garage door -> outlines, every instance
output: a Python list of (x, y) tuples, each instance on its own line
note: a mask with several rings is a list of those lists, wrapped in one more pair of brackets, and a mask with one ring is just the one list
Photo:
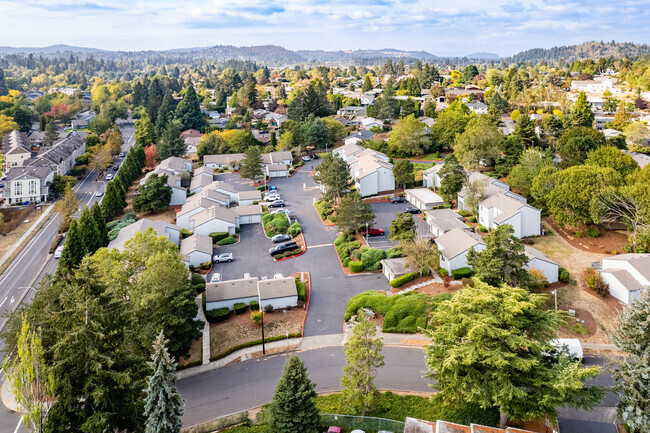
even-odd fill
[(243, 224), (249, 224), (253, 223), (252, 216), (250, 215), (240, 216), (240, 225)]

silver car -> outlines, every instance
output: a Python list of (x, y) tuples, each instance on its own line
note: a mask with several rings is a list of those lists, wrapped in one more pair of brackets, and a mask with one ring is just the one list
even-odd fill
[(228, 262), (232, 262), (234, 258), (233, 253), (221, 253), (223, 254), (214, 255), (213, 260), (214, 263)]

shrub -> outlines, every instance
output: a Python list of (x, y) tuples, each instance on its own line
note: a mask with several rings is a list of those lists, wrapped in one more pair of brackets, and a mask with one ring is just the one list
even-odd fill
[(296, 280), (296, 286), (298, 295), (298, 299), (305, 302), (306, 290), (305, 284), (299, 281), (299, 277)]
[(192, 232), (184, 228), (180, 230), (181, 239), (184, 239), (192, 235), (193, 234)]
[(364, 267), (363, 263), (362, 262), (354, 261), (350, 261), (349, 263), (349, 267), (351, 272), (356, 273), (363, 271)]
[(209, 322), (219, 322), (227, 319), (230, 314), (230, 310), (226, 307), (213, 310), (208, 310), (205, 312), (206, 318)]
[(326, 218), (332, 223), (336, 223), (337, 221), (337, 217), (334, 215), (330, 215)]
[(447, 270), (444, 268), (439, 268), (438, 273), (441, 277), (446, 277), (448, 274)]
[(212, 238), (212, 242), (215, 243), (216, 243), (225, 238), (229, 237), (229, 233), (227, 232), (213, 232), (208, 235)]
[(427, 320), (426, 317), (418, 317), (415, 324), (417, 329), (426, 329), (427, 324)]
[(475, 216), (471, 216), (473, 217), (470, 217), (469, 221), (472, 223), (476, 223), (477, 222), (477, 218)]
[(348, 267), (351, 260), (348, 256), (347, 258), (346, 258), (341, 262), (343, 267)]
[(293, 237), (294, 237), (301, 233), (301, 225), (297, 221), (291, 225), (288, 230), (288, 234)]
[(385, 315), (383, 324), (382, 331), (387, 332), (389, 332), (397, 327), (398, 322), (397, 318), (393, 312), (390, 312)]
[(469, 211), (465, 210), (459, 210), (457, 213), (461, 216), (466, 217), (470, 216), (472, 214)]
[(261, 322), (262, 318), (262, 312), (255, 310), (256, 311), (251, 311), (250, 316), (250, 317), (253, 321), (255, 324), (259, 324)]
[(259, 310), (259, 304), (257, 300), (254, 300), (249, 303), (249, 307), (251, 311), (254, 310)]
[(575, 232), (575, 236), (579, 238), (583, 238), (585, 235), (585, 233), (583, 231), (579, 230)]
[(462, 279), (462, 283), (463, 287), (467, 286), (472, 287), (474, 287), (474, 280), (471, 278), (465, 277), (463, 278)]
[(191, 278), (191, 284), (194, 286), (198, 284), (204, 283), (206, 282), (205, 278), (201, 275), (197, 273), (192, 273)]
[(601, 234), (599, 230), (595, 227), (589, 227), (588, 229), (587, 227), (586, 234), (587, 236), (593, 238), (599, 237)]
[(387, 259), (393, 258), (402, 257), (402, 253), (400, 248), (398, 247), (394, 247), (385, 251), (385, 255)]
[(546, 288), (549, 284), (544, 273), (541, 271), (533, 268), (529, 272), (529, 277), (527, 285), (529, 290), (533, 292), (539, 293), (542, 289)]
[(205, 283), (201, 283), (199, 284), (193, 286), (193, 287), (197, 294), (200, 294), (205, 292), (206, 288), (206, 284)]
[(479, 224), (478, 227), (479, 232), (483, 233), (487, 232), (487, 228), (485, 227), (481, 224)]
[(79, 165), (81, 166), (74, 165), (76, 166), (73, 166), (69, 173), (71, 176), (78, 177), (82, 175), (86, 172), (87, 168), (85, 165)]
[(381, 261), (384, 257), (384, 251), (380, 249), (375, 248), (371, 248), (362, 253), (361, 260), (364, 269), (369, 271), (373, 271), (377, 270), (381, 268)]
[(409, 315), (402, 319), (399, 323), (397, 330), (397, 332), (408, 333), (414, 333), (417, 331), (416, 326), (416, 317), (412, 315)]
[(464, 267), (453, 270), (452, 271), (452, 275), (455, 280), (457, 280), (471, 276), (472, 270), (468, 267)]
[(559, 270), (559, 280), (563, 282), (568, 282), (570, 278), (570, 273), (566, 268), (560, 267)]
[(342, 233), (335, 239), (334, 243), (335, 247), (337, 247), (346, 241), (347, 235), (343, 233)]
[(262, 191), (266, 190), (266, 186), (265, 185), (262, 185), (255, 188), (257, 189), (255, 190)]
[(211, 263), (209, 262), (202, 262), (204, 263), (200, 263), (200, 268), (203, 270), (207, 270), (211, 267)]
[(266, 312), (268, 313), (273, 311), (273, 306), (270, 304), (267, 305), (263, 307), (265, 313)]
[(580, 323), (575, 323), (571, 328), (572, 332), (583, 335), (585, 335), (589, 334), (588, 330), (587, 329), (584, 325)]
[(233, 307), (234, 307), (234, 311), (236, 315), (242, 314), (246, 309), (246, 304), (242, 302), (238, 302), (240, 303), (235, 303)]
[(599, 272), (593, 268), (591, 267), (584, 270), (583, 279), (586, 286), (593, 290), (602, 297), (606, 297), (609, 293), (609, 288), (607, 284), (603, 281), (601, 276)]
[(234, 237), (230, 236), (229, 236), (217, 242), (217, 245), (221, 246), (233, 244), (237, 241), (236, 240)]
[(390, 283), (391, 287), (395, 288), (400, 287), (412, 281), (419, 276), (419, 272), (411, 272), (413, 273), (408, 273), (400, 277), (394, 279), (390, 281)]

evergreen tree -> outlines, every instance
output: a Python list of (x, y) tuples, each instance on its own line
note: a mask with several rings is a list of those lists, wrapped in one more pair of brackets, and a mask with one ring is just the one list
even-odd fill
[(203, 115), (200, 110), (200, 105), (193, 86), (189, 85), (187, 90), (183, 99), (176, 108), (176, 118), (181, 122), (181, 130), (193, 129), (200, 130), (204, 125)]
[(6, 96), (8, 93), (8, 89), (6, 83), (4, 71), (0, 68), (0, 96)]
[(306, 146), (313, 146), (318, 149), (319, 148), (324, 148), (327, 142), (327, 129), (321, 118), (316, 118), (311, 124), (307, 130), (307, 135)]
[(581, 90), (574, 105), (570, 115), (570, 121), (573, 126), (582, 126), (591, 128), (595, 117), (589, 106), (586, 94)]
[(389, 230), (389, 241), (409, 241), (413, 240), (416, 234), (415, 232), (416, 228), (414, 219), (412, 215), (408, 213), (401, 212), (396, 214), (396, 218), (391, 223)]
[(275, 151), (277, 148), (277, 139), (276, 132), (274, 131), (272, 131), (271, 135), (271, 139), (270, 144), (273, 148)]
[(139, 80), (134, 85), (133, 89), (132, 98), (132, 103), (134, 108), (140, 106), (144, 106), (147, 104), (148, 92), (146, 88), (145, 88)]
[(108, 235), (108, 231), (105, 218), (103, 214), (102, 210), (98, 202), (94, 202), (90, 210), (93, 218), (98, 229), (100, 242), (100, 247), (105, 247), (109, 244)]
[(143, 113), (141, 117), (135, 121), (135, 143), (142, 146), (147, 146), (155, 141), (155, 135), (153, 125), (149, 116), (147, 113)]
[(623, 311), (618, 317), (618, 326), (611, 335), (612, 341), (620, 350), (628, 355), (617, 359), (612, 373), (616, 381), (615, 390), (618, 399), (617, 408), (621, 421), (627, 425), (632, 433), (638, 433), (650, 431), (650, 329), (647, 324), (650, 313), (650, 290), (642, 291), (640, 299), (631, 304), (624, 307)]
[(296, 356), (291, 356), (286, 363), (281, 376), (276, 387), (274, 397), (268, 411), (269, 415), (269, 430), (279, 433), (318, 433), (320, 426), (320, 418), (318, 410), (314, 403), (314, 399), (317, 395), (314, 389), (315, 385), (309, 380), (304, 363)]
[(86, 254), (92, 254), (97, 250), (103, 246), (100, 232), (96, 222), (89, 208), (86, 206), (82, 211), (78, 221), (78, 227), (79, 229), (86, 248)]
[(504, 177), (508, 175), (514, 166), (518, 164), (520, 157), (524, 150), (524, 146), (520, 137), (514, 134), (504, 137), (499, 144), (499, 149), (502, 155), (496, 162), (496, 169), (500, 176)]
[(57, 274), (71, 276), (81, 263), (82, 259), (86, 255), (87, 251), (85, 244), (84, 239), (76, 219), (73, 219), (70, 225), (58, 265)]
[(616, 130), (621, 131), (631, 123), (631, 116), (627, 111), (623, 102), (622, 101), (619, 105), (617, 110), (611, 123), (611, 127)]
[(518, 136), (521, 140), (522, 144), (525, 148), (534, 147), (539, 144), (539, 138), (535, 130), (536, 126), (536, 122), (530, 118), (530, 116), (524, 114), (520, 116), (515, 125), (513, 135)]
[(604, 391), (600, 386), (586, 387), (585, 382), (599, 375), (600, 367), (583, 367), (563, 353), (553, 354), (552, 339), (556, 338), (559, 327), (565, 324), (563, 313), (544, 308), (548, 296), (544, 294), (532, 294), (524, 289), (504, 286), (494, 287), (475, 278), (473, 287), (467, 285), (448, 301), (438, 304), (431, 316), (432, 329), (426, 331), (432, 342), (425, 350), (426, 363), (429, 370), (425, 377), (434, 381), (432, 386), (439, 392), (432, 398), (445, 406), (465, 407), (471, 403), (485, 409), (492, 408), (501, 410), (501, 427), (505, 428), (508, 417), (517, 420), (536, 420), (548, 416), (553, 422), (557, 417), (557, 408), (564, 405), (591, 409), (603, 399)]
[(366, 412), (373, 404), (379, 392), (374, 383), (376, 370), (384, 365), (384, 357), (381, 353), (383, 343), (381, 339), (375, 339), (376, 333), (376, 324), (367, 318), (362, 308), (358, 311), (357, 322), (353, 329), (353, 334), (345, 344), (346, 365), (344, 369), (344, 375), (341, 381), (342, 393), (342, 406), (346, 408), (346, 413), (359, 414), (364, 417)]
[(439, 191), (445, 199), (450, 202), (458, 197), (456, 196), (461, 190), (465, 181), (466, 175), (464, 169), (459, 163), (454, 153), (450, 153), (445, 159), (442, 167), (439, 171), (440, 183)]
[(124, 203), (125, 199), (123, 195), (124, 194), (116, 182), (112, 181), (107, 183), (105, 195), (101, 203), (102, 212), (108, 222), (121, 214), (124, 208)]
[(139, 193), (136, 197), (133, 206), (134, 212), (147, 212), (164, 209), (168, 207), (172, 196), (172, 188), (167, 184), (168, 176), (164, 175), (159, 176), (157, 173), (152, 173), (142, 185), (140, 185), (138, 189)]
[(525, 287), (528, 280), (528, 271), (523, 267), (529, 260), (525, 253), (524, 246), (518, 238), (513, 235), (514, 230), (510, 224), (504, 224), (495, 228), (484, 238), (486, 247), (482, 252), (476, 252), (472, 247), (467, 254), (467, 264), (472, 267), (475, 276), (481, 280), (493, 286), (498, 286), (504, 284), (515, 286)]
[(163, 100), (163, 89), (161, 85), (158, 77), (154, 77), (149, 86), (148, 93), (147, 112), (151, 120), (152, 124), (156, 124), (158, 113), (162, 104)]
[(425, 117), (435, 118), (437, 116), (436, 105), (435, 101), (431, 100), (429, 100), (424, 104), (423, 109), (423, 113)]
[(361, 196), (357, 191), (346, 194), (341, 200), (339, 208), (337, 210), (337, 222), (340, 231), (345, 233), (352, 232), (356, 232), (361, 229), (365, 229), (366, 225), (372, 225), (375, 219), (371, 204), (363, 201)]
[(240, 172), (240, 177), (254, 181), (260, 178), (264, 175), (263, 162), (259, 148), (256, 146), (250, 146), (245, 152), (241, 161)]
[(415, 180), (414, 167), (411, 161), (404, 159), (398, 159), (394, 164), (393, 171), (396, 183), (406, 188), (408, 184), (412, 184)]
[(59, 136), (58, 129), (52, 118), (48, 118), (45, 127), (45, 132), (43, 142), (45, 146), (51, 145), (58, 140)]
[(174, 373), (177, 364), (173, 361), (169, 354), (166, 346), (168, 342), (165, 340), (163, 331), (161, 330), (153, 345), (152, 361), (148, 364), (153, 373), (148, 377), (145, 392), (146, 396), (144, 402), (145, 429), (145, 433), (179, 433), (182, 426), (182, 417), (184, 410), (184, 402), (174, 385), (175, 377)]
[(329, 153), (327, 153), (318, 167), (318, 172), (314, 174), (314, 180), (325, 187), (325, 196), (334, 201), (340, 201), (343, 194), (349, 190), (350, 176), (350, 170), (348, 165), (340, 156)]
[(156, 149), (161, 160), (174, 156), (180, 157), (186, 153), (187, 149), (184, 138), (180, 137), (181, 129), (181, 123), (177, 120), (173, 120), (167, 124), (161, 140), (156, 144)]
[(160, 108), (158, 112), (155, 128), (158, 135), (162, 135), (165, 130), (168, 123), (174, 119), (176, 106), (171, 91), (167, 90), (162, 101)]
[(369, 74), (366, 74), (362, 88), (362, 92), (364, 92), (364, 93), (370, 90), (372, 90), (372, 85)]

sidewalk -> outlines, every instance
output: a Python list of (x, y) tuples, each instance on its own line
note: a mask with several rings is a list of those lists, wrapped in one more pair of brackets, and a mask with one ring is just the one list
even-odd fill
[(48, 205), (47, 209), (42, 213), (39, 217), (19, 239), (4, 255), (0, 260), (0, 266), (2, 266), (14, 253), (18, 248), (24, 248), (23, 242), (30, 237), (32, 233), (40, 224), (45, 218), (49, 217), (49, 215), (54, 209), (54, 205)]

